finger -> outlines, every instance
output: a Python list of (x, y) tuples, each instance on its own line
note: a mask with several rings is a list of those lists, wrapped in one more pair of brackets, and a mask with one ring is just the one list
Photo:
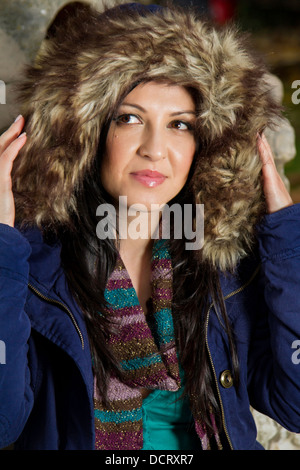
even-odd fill
[(293, 204), (291, 197), (284, 184), (277, 170), (272, 151), (270, 146), (265, 136), (263, 135), (257, 137), (259, 154), (262, 162), (262, 170), (264, 193), (265, 194), (268, 212), (271, 213)]
[(270, 165), (275, 168), (276, 167), (272, 150), (264, 134), (260, 135), (258, 133), (257, 138), (257, 140), (259, 153), (263, 166), (266, 165)]
[(8, 183), (10, 182), (10, 176), (13, 164), (13, 163), (19, 152), (25, 143), (27, 138), (26, 133), (22, 133), (21, 135), (14, 140), (12, 142), (6, 149), (2, 154), (0, 160), (0, 173), (2, 176), (2, 184), (5, 185), (5, 182)]
[(19, 115), (16, 119), (11, 125), (0, 137), (0, 156), (6, 148), (10, 145), (12, 141), (18, 137), (20, 135), (25, 122), (25, 121), (22, 115)]
[(279, 177), (278, 173), (274, 158), (273, 153), (269, 144), (265, 136), (258, 136), (258, 146), (259, 154), (262, 164), (262, 173), (265, 180), (274, 180)]

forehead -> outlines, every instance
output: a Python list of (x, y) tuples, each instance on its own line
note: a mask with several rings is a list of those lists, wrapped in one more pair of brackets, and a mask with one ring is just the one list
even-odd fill
[(121, 104), (125, 105), (136, 104), (143, 106), (143, 104), (148, 107), (157, 106), (162, 109), (166, 108), (173, 109), (188, 110), (192, 111), (195, 110), (195, 102), (190, 92), (183, 86), (162, 82), (149, 81), (151, 82), (141, 83), (134, 88), (126, 95)]

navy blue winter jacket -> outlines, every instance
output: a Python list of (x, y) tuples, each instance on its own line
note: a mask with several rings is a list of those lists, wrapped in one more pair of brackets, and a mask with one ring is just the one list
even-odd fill
[[(60, 262), (60, 247), (58, 243), (46, 244), (37, 229), (22, 233), (17, 229), (1, 224), (0, 229), (0, 337), (2, 348), (0, 363), (0, 449), (15, 442), (15, 449), (94, 449), (93, 378), (88, 339), (83, 315), (70, 294)], [(258, 449), (255, 425), (249, 405), (268, 415), (293, 432), (300, 432), (300, 355), (297, 350), (300, 338), (300, 204), (266, 216), (258, 231), (260, 257), (253, 256), (242, 261), (235, 275), (221, 275), (221, 283), (228, 314), (235, 330), (241, 373), (241, 382), (237, 391), (232, 384), (230, 357), (227, 337), (215, 311), (211, 308), (207, 328), (207, 344), (219, 395), (226, 437), (231, 449)]]

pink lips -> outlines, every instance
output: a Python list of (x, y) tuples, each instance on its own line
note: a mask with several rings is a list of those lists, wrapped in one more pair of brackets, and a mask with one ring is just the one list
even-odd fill
[(166, 176), (156, 171), (150, 170), (141, 170), (130, 174), (138, 181), (142, 184), (148, 187), (152, 188), (157, 186), (161, 184), (165, 181), (166, 177)]

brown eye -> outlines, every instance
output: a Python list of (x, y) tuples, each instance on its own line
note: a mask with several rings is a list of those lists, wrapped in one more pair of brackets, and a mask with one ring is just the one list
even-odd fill
[(140, 119), (135, 115), (133, 114), (129, 114), (125, 113), (118, 116), (118, 117), (114, 119), (117, 123), (124, 124), (137, 124), (141, 123)]
[(178, 120), (175, 120), (171, 122), (169, 126), (170, 127), (174, 129), (183, 130), (193, 130), (193, 126), (190, 123)]

